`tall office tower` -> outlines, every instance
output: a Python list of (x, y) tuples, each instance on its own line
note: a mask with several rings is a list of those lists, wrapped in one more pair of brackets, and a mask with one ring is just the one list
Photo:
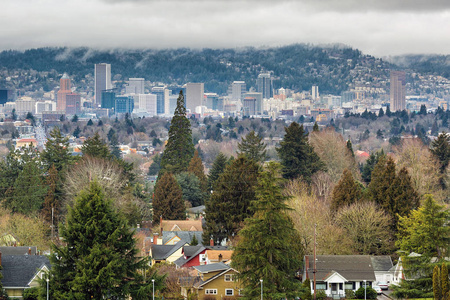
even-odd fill
[(190, 110), (191, 112), (195, 112), (195, 108), (198, 106), (202, 106), (203, 104), (204, 92), (204, 83), (187, 83), (186, 86), (186, 108)]
[(129, 78), (128, 85), (125, 89), (126, 89), (126, 94), (144, 94), (145, 92), (145, 79), (143, 78)]
[(319, 87), (317, 86), (312, 86), (312, 90), (311, 94), (312, 100), (315, 100), (319, 98)]
[(138, 106), (140, 111), (143, 112), (147, 113), (150, 117), (158, 115), (157, 114), (157, 95), (153, 94), (139, 94), (138, 97)]
[(111, 89), (107, 90), (103, 90), (102, 93), (102, 98), (101, 107), (103, 108), (110, 109), (114, 109), (115, 107), (115, 100), (116, 96), (115, 89)]
[(406, 102), (405, 98), (406, 90), (406, 76), (405, 72), (399, 71), (391, 71), (390, 74), (390, 109), (392, 112), (405, 110), (406, 106)]
[(131, 114), (134, 109), (134, 98), (131, 96), (116, 96), (115, 99), (115, 112), (116, 114), (121, 113), (127, 113)]
[(257, 82), (256, 81), (257, 92), (262, 93), (262, 95), (264, 99), (268, 99), (273, 97), (273, 81), (271, 77), (270, 73), (262, 73), (258, 75)]
[(255, 115), (256, 113), (256, 98), (247, 96), (247, 97), (244, 98), (242, 102), (243, 102), (242, 107), (244, 116), (248, 116)]
[(60, 89), (57, 94), (57, 110), (62, 111), (64, 111), (66, 107), (66, 95), (72, 93), (71, 88), (71, 84), (70, 79), (66, 73), (64, 73), (60, 80)]
[(81, 97), (79, 94), (75, 93), (71, 93), (66, 95), (66, 105), (65, 110), (67, 115), (71, 115), (80, 114), (81, 112)]
[(7, 102), (16, 100), (15, 99), (15, 94), (14, 90), (10, 89), (0, 89), (0, 104), (4, 104)]
[(216, 93), (205, 93), (206, 103), (206, 107), (209, 109), (222, 111), (223, 109), (223, 98), (219, 98), (218, 94)]
[(21, 99), (17, 99), (15, 102), (15, 108), (17, 115), (23, 115), (29, 113), (27, 112), (32, 112), (30, 113), (35, 114), (36, 101), (29, 97), (22, 97)]
[(161, 114), (168, 113), (169, 109), (169, 90), (164, 87), (153, 87), (151, 91), (153, 95), (154, 93), (157, 97), (157, 114)]
[(95, 103), (97, 107), (102, 104), (102, 91), (111, 89), (112, 88), (111, 77), (111, 64), (101, 63), (99, 64), (95, 64)]
[(256, 99), (255, 100), (255, 109), (253, 114), (256, 115), (261, 115), (263, 111), (263, 97), (262, 93), (258, 92), (248, 92), (244, 94), (245, 98), (244, 99), (248, 97)]
[(246, 85), (245, 81), (234, 81), (230, 86), (228, 90), (228, 95), (231, 96), (231, 100), (237, 101), (240, 100), (244, 99), (244, 95), (246, 91)]

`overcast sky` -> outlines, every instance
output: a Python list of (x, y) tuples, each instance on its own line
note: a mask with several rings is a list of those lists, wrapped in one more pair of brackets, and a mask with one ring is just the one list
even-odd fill
[(85, 46), (99, 48), (175, 48), (179, 47), (202, 48), (230, 48), (248, 46), (280, 46), (295, 43), (307, 43), (318, 44), (341, 43), (357, 48), (368, 54), (383, 56), (412, 53), (427, 53), (450, 54), (450, 0), (225, 0), (69, 0), (0, 0), (0, 49), (24, 49), (49, 46), (67, 46), (74, 47)]

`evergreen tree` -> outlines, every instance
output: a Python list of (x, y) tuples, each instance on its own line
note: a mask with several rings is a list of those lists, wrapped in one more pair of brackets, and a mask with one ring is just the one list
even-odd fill
[(431, 130), (431, 135), (433, 136), (437, 136), (438, 134), (438, 129), (437, 120), (435, 119), (432, 125)]
[(450, 160), (450, 135), (445, 132), (441, 132), (443, 133), (439, 134), (437, 139), (433, 141), (431, 145), (431, 149), (430, 149), (434, 156), (438, 159), (439, 163), (439, 168), (441, 173), (444, 174), (446, 170)]
[(79, 138), (81, 132), (81, 128), (80, 130), (79, 126), (77, 126), (73, 133), (73, 135), (75, 138)]
[(182, 191), (175, 178), (171, 173), (164, 173), (159, 179), (155, 185), (152, 205), (153, 207), (153, 223), (158, 224), (160, 220), (160, 217), (167, 220), (182, 220), (186, 218), (185, 211), (185, 204), (182, 198)]
[[(53, 245), (53, 253), (50, 258), (52, 266), (49, 277), (52, 299), (99, 299), (114, 298), (122, 299), (129, 296), (136, 297), (145, 293), (151, 294), (152, 286), (151, 278), (144, 279), (142, 272), (146, 267), (147, 261), (136, 257), (137, 251), (133, 234), (122, 215), (115, 211), (110, 200), (106, 199), (98, 183), (92, 182), (88, 190), (82, 191), (75, 201), (73, 208), (69, 208), (69, 212), (65, 223), (61, 228), (61, 236), (64, 240), (64, 246)], [(156, 280), (156, 288), (160, 289), (160, 280)], [(137, 297), (141, 299), (149, 299), (148, 295), (146, 298)]]
[(342, 176), (340, 180), (333, 190), (332, 195), (332, 201), (330, 209), (332, 212), (336, 212), (340, 207), (347, 206), (357, 202), (362, 198), (362, 194), (360, 186), (354, 179), (351, 172), (347, 169), (344, 169)]
[(87, 126), (93, 126), (94, 125), (92, 119), (89, 119), (88, 123), (87, 121)]
[(178, 184), (181, 188), (183, 197), (183, 200), (191, 202), (192, 207), (196, 207), (204, 204), (205, 193), (202, 191), (201, 186), (200, 179), (192, 173), (186, 172), (182, 172), (174, 176)]
[(59, 174), (61, 179), (61, 174), (64, 174), (70, 164), (72, 164), (74, 160), (69, 151), (69, 143), (67, 137), (63, 137), (58, 127), (55, 127), (53, 131), (50, 134), (50, 139), (47, 141), (45, 150), (41, 153), (41, 158), (47, 169), (54, 165)]
[(162, 156), (160, 175), (165, 172), (170, 172), (176, 174), (187, 170), (188, 165), (194, 154), (195, 149), (192, 140), (192, 136), (190, 122), (186, 116), (186, 109), (184, 105), (184, 97), (181, 90), (177, 101), (177, 105), (171, 123), (169, 131), (169, 136), (166, 147)]
[(215, 183), (219, 177), (224, 171), (227, 164), (227, 159), (225, 155), (221, 152), (216, 156), (216, 157), (208, 175), (208, 186), (210, 191), (212, 191)]
[(301, 289), (301, 283), (294, 277), (300, 266), (303, 253), (300, 244), (291, 242), (300, 239), (287, 212), (288, 208), (285, 197), (280, 186), (280, 179), (278, 175), (278, 167), (276, 163), (271, 162), (266, 170), (260, 176), (256, 190), (256, 201), (254, 201), (254, 215), (246, 220), (244, 228), (239, 233), (239, 240), (232, 257), (232, 267), (239, 271), (238, 277), (244, 288), (244, 299), (258, 299), (261, 292), (260, 279), (264, 281), (263, 292), (265, 299), (290, 299), (298, 296)]
[(194, 234), (191, 241), (190, 246), (197, 246), (199, 242), (198, 241), (196, 235)]
[(201, 158), (200, 158), (198, 150), (195, 150), (194, 155), (189, 164), (188, 168), (188, 172), (194, 174), (199, 180), (201, 192), (205, 194), (204, 195), (205, 197), (208, 191), (208, 181), (206, 176), (204, 172), (204, 169)]
[(361, 170), (362, 180), (368, 185), (371, 181), (371, 176), (375, 166), (382, 157), (385, 157), (384, 151), (385, 150), (381, 149), (382, 150), (375, 153), (371, 153), (369, 157), (364, 165)]
[(94, 136), (89, 138), (85, 140), (82, 147), (81, 148), (82, 153), (83, 151), (83, 155), (100, 158), (109, 159), (111, 158), (111, 154), (107, 145), (100, 137), (97, 131)]
[(160, 169), (161, 157), (159, 154), (157, 154), (153, 157), (153, 161), (149, 168), (148, 173), (148, 175), (157, 175)]
[(266, 152), (266, 144), (262, 141), (262, 137), (256, 135), (255, 131), (251, 130), (245, 137), (244, 136), (239, 144), (238, 142), (238, 147), (239, 151), (237, 151), (238, 155), (246, 155), (249, 159), (253, 159), (256, 163), (261, 163), (265, 161), (267, 157)]
[(443, 300), (449, 300), (450, 298), (450, 282), (448, 268), (446, 264), (445, 263), (442, 263), (441, 270), (440, 275), (441, 273), (441, 280), (440, 280), (442, 296), (443, 296)]
[(302, 177), (308, 182), (310, 182), (312, 176), (315, 172), (326, 169), (323, 163), (315, 152), (313, 148), (309, 143), (307, 135), (304, 130), (303, 125), (294, 122), (290, 124), (290, 126), (285, 128), (286, 133), (283, 140), (280, 143), (280, 147), (276, 149), (281, 160), (283, 168), (282, 170), (284, 178), (290, 179)]
[(252, 216), (254, 212), (251, 207), (251, 203), (255, 198), (255, 188), (257, 181), (259, 170), (259, 166), (255, 161), (250, 159), (245, 156), (240, 156), (231, 163), (220, 176), (214, 186), (214, 191), (209, 200), (205, 202), (206, 220), (206, 224), (203, 236), (204, 244), (207, 244), (211, 236), (216, 240), (222, 241), (226, 238), (230, 238), (234, 235), (241, 229), (243, 221), (248, 217)]
[(12, 109), (11, 118), (13, 121), (16, 121), (17, 119), (16, 109), (14, 109), (16, 108)]
[(389, 168), (387, 171), (387, 164), (388, 158), (382, 157), (375, 166), (371, 175), (371, 181), (368, 187), (368, 194), (369, 198), (379, 205), (384, 209), (385, 201), (387, 197), (387, 192), (392, 182), (395, 178), (395, 164), (392, 159), (390, 159)]
[(378, 115), (379, 119), (380, 118), (384, 116), (384, 112), (383, 108), (380, 108)]
[(103, 121), (101, 120), (99, 120), (97, 126), (102, 127), (103, 125)]
[(419, 111), (418, 115), (425, 115), (427, 114), (427, 110), (426, 105), (422, 104), (420, 107), (420, 111)]
[(320, 130), (319, 131), (319, 127), (316, 121), (313, 126), (313, 132), (319, 132)]
[(443, 295), (442, 296), (441, 283), (440, 269), (438, 265), (435, 265), (433, 271), (433, 278), (432, 276), (433, 284), (433, 289), (434, 299), (437, 300), (441, 300)]
[(45, 182), (47, 189), (47, 193), (45, 197), (42, 212), (43, 217), (46, 223), (52, 225), (57, 225), (59, 220), (58, 219), (59, 214), (60, 206), (61, 205), (58, 200), (58, 194), (62, 192), (62, 187), (58, 178), (58, 173), (54, 165), (49, 169)]
[(414, 189), (412, 185), (411, 179), (406, 168), (404, 166), (398, 173), (395, 178), (392, 182), (387, 192), (388, 196), (385, 200), (388, 202), (385, 206), (393, 221), (392, 221), (394, 232), (397, 228), (398, 218), (400, 216), (405, 216), (409, 215), (410, 211), (418, 208), (419, 204), (419, 197), (417, 193)]
[(388, 105), (386, 108), (386, 115), (387, 117), (391, 117), (392, 114), (390, 110), (390, 106)]
[(78, 122), (78, 118), (79, 119), (77, 115), (76, 114), (72, 117), (71, 122), (77, 123), (75, 122)]
[(355, 157), (352, 144), (350, 139), (348, 139), (346, 144), (347, 148), (350, 152), (353, 158), (354, 157)]
[(116, 131), (112, 128), (111, 127), (107, 134), (107, 138), (110, 142), (111, 140), (114, 136), (116, 132), (114, 132)]

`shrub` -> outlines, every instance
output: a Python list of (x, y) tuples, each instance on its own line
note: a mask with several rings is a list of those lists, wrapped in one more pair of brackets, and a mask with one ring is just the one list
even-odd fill
[(345, 298), (348, 299), (355, 299), (356, 295), (355, 297), (355, 293), (354, 291), (350, 289), (346, 289), (345, 292)]
[(316, 300), (323, 300), (327, 298), (327, 296), (324, 290), (317, 290), (316, 295)]
[[(366, 299), (377, 299), (377, 292), (373, 289), (371, 287), (367, 287), (366, 290)], [(364, 299), (365, 297), (364, 287), (360, 287), (355, 293), (356, 299)]]

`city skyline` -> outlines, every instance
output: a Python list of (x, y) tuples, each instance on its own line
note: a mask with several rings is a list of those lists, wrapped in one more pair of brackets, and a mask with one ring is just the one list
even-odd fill
[(28, 1), (14, 1), (0, 0), (2, 7), (0, 14), (0, 26), (8, 29), (0, 32), (1, 45), (0, 50), (59, 46), (78, 47), (83, 46), (103, 49), (118, 48), (152, 48), (156, 49), (185, 47), (194, 48), (230, 48), (250, 46), (262, 47), (281, 46), (296, 43), (328, 44), (341, 43), (361, 50), (365, 53), (382, 57), (410, 53), (425, 53), (450, 54), (450, 48), (448, 19), (450, 14), (450, 3), (441, 0), (423, 1), (358, 1), (353, 0), (335, 1), (330, 0), (320, 1), (305, 0), (289, 1), (263, 1), (247, 0), (243, 1), (203, 0), (188, 1), (128, 0), (61, 1), (47, 0), (42, 2)]

